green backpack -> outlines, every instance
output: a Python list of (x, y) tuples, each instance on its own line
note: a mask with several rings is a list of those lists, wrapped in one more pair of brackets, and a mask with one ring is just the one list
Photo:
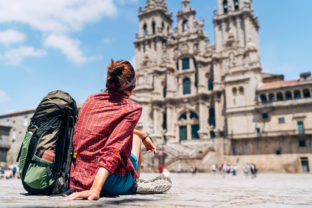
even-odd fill
[(69, 191), (69, 178), (72, 153), (72, 140), (74, 131), (74, 127), (78, 113), (76, 103), (72, 97), (67, 93), (62, 91), (54, 91), (47, 94), (37, 108), (27, 129), (18, 157), (20, 174), (24, 188), (30, 194), (46, 195), (61, 194)]

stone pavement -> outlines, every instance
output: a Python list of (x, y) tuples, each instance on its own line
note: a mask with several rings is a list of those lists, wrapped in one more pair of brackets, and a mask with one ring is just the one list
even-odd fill
[[(97, 201), (77, 200), (79, 201), (66, 202), (62, 201), (63, 197), (31, 196), (27, 196), (19, 180), (14, 180), (0, 181), (0, 207), (40, 207), (44, 208), (53, 207), (121, 207), (216, 207), (285, 207), (312, 207), (312, 174), (305, 174), (291, 175), (283, 174), (261, 174), (255, 179), (245, 178), (242, 174), (235, 177), (229, 176), (223, 177), (219, 175), (203, 174), (198, 174), (194, 175), (188, 174), (171, 174), (174, 185), (172, 189), (167, 193), (154, 195), (126, 195), (113, 198), (102, 198)], [(155, 176), (155, 174), (143, 174), (141, 178), (149, 179)]]

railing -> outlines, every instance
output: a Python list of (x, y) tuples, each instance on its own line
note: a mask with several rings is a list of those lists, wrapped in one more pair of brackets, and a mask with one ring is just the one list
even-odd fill
[(271, 137), (278, 136), (296, 135), (301, 135), (312, 134), (312, 129), (304, 129), (304, 132), (300, 134), (298, 130), (283, 130), (259, 132), (261, 133), (257, 134), (257, 132), (247, 133), (229, 134), (229, 138), (234, 138), (232, 139), (241, 138), (249, 138), (260, 137), (258, 138), (264, 137), (268, 137), (273, 136)]

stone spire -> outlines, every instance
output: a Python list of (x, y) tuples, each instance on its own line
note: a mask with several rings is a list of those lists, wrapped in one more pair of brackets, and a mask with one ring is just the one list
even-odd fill
[(147, 12), (159, 9), (159, 10), (163, 10), (166, 14), (168, 10), (168, 9), (165, 1), (163, 0), (147, 0), (146, 3), (144, 12)]

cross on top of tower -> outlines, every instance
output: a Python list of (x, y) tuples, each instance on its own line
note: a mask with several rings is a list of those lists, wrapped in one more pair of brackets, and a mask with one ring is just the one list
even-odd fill
[(147, 0), (146, 3), (144, 12), (146, 12), (159, 9), (162, 10), (167, 13), (168, 9), (165, 1), (163, 0)]

